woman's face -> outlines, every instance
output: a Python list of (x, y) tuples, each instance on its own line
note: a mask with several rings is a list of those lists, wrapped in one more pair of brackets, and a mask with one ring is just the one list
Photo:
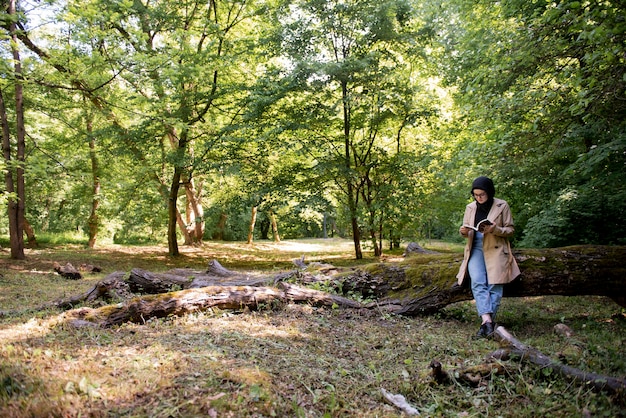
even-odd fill
[(484, 190), (478, 189), (474, 189), (473, 192), (473, 196), (477, 202), (481, 204), (485, 203), (488, 199), (488, 195), (487, 194)]

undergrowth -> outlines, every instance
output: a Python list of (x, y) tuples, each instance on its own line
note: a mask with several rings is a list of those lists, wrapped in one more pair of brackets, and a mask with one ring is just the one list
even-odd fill
[[(276, 304), (253, 311), (208, 311), (104, 329), (47, 326), (47, 320), (62, 312), (40, 308), (48, 301), (81, 293), (110, 272), (138, 267), (163, 270), (175, 267), (201, 268), (213, 257), (230, 269), (275, 271), (289, 267), (290, 259), (299, 257), (307, 246), (282, 253), (266, 243), (253, 247), (213, 244), (186, 250), (182, 258), (174, 260), (164, 255), (164, 247), (87, 249), (68, 246), (32, 252), (24, 263), (2, 259), (0, 282), (0, 390), (0, 416), (15, 417), (348, 417), (400, 417), (403, 413), (383, 400), (381, 389), (401, 395), (424, 416), (447, 417), (625, 416), (624, 396), (601, 393), (516, 358), (503, 362), (506, 373), (486, 378), (477, 387), (457, 382), (434, 384), (429, 374), (431, 360), (439, 361), (447, 371), (482, 363), (487, 355), (498, 348), (496, 341), (472, 339), (479, 325), (472, 302), (455, 303), (434, 316), (405, 318), (372, 310), (320, 309), (306, 305)], [(522, 341), (573, 367), (617, 377), (626, 376), (626, 321), (623, 310), (605, 297), (537, 297), (503, 300), (499, 322)], [(49, 270), (53, 261), (100, 264), (105, 271), (77, 281), (66, 281)], [(351, 255), (340, 240), (328, 248), (316, 247), (306, 253), (307, 260), (349, 265)], [(554, 331), (555, 324), (566, 324), (574, 334), (568, 339)]]

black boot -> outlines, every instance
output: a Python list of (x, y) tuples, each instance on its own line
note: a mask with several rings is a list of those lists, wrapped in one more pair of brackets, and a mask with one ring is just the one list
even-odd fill
[(485, 331), (486, 337), (490, 337), (494, 332), (494, 323), (492, 322), (487, 322), (483, 324)]
[(487, 336), (485, 324), (482, 324), (479, 329), (475, 337), (478, 338), (486, 338)]
[(494, 332), (494, 326), (493, 322), (486, 322), (481, 325), (479, 330), (476, 335), (476, 338), (487, 338), (491, 336)]

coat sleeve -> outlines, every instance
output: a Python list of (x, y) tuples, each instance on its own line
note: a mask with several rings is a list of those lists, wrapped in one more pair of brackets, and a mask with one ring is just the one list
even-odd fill
[(515, 231), (513, 219), (509, 205), (504, 201), (502, 205), (502, 210), (498, 216), (496, 220), (496, 226), (493, 232), (494, 235), (507, 238), (513, 236)]
[[(473, 223), (473, 219), (469, 219), (471, 218), (472, 211), (469, 205), (467, 205), (465, 211), (462, 224), (459, 228), (459, 233), (460, 233), (462, 237), (466, 238), (469, 236), (467, 235), (463, 235), (460, 231), (460, 230), (463, 226), (464, 225), (472, 225)], [(471, 233), (473, 231), (470, 231), (470, 235)]]

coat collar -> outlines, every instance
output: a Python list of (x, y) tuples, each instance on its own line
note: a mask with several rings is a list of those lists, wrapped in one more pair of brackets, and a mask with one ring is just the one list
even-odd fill
[[(503, 199), (494, 198), (494, 201), (487, 218), (488, 219), (493, 222), (503, 210), (506, 203)], [(477, 208), (476, 200), (467, 205), (471, 208), (471, 217), (474, 218)]]

